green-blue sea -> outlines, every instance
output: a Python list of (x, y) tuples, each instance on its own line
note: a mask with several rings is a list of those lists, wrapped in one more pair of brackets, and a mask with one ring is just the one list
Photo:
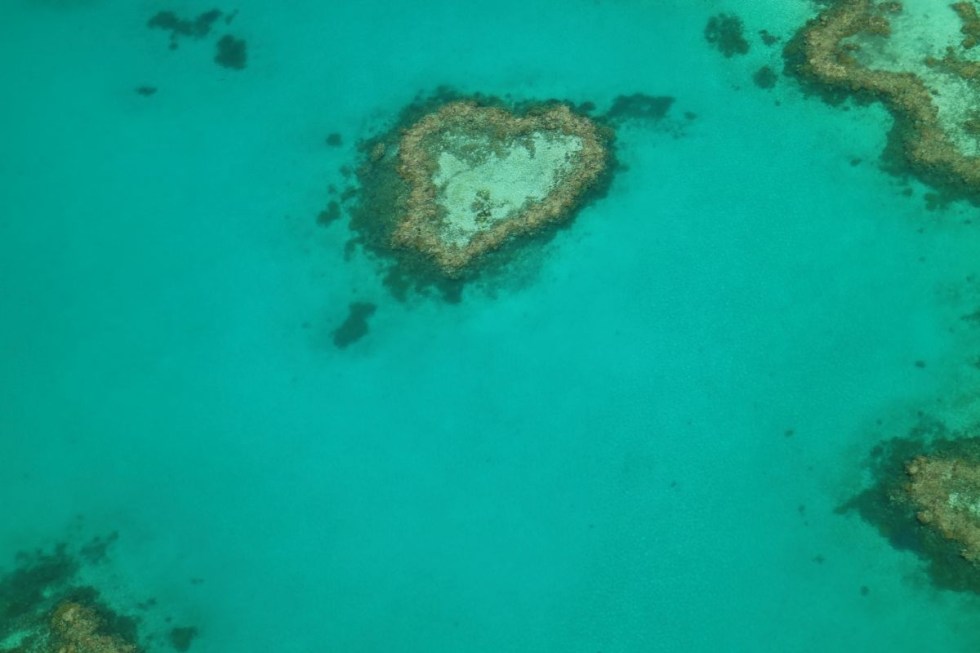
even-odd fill
[[(193, 653), (338, 651), (351, 653), (976, 651), (980, 645), (980, 597), (934, 588), (915, 554), (896, 550), (858, 515), (835, 510), (867, 484), (866, 455), (877, 443), (932, 417), (956, 425), (976, 418), (980, 327), (963, 317), (980, 308), (980, 232), (976, 207), (928, 202), (928, 188), (880, 168), (891, 118), (880, 105), (824, 104), (783, 73), (782, 46), (823, 5), (809, 0), (287, 0), (214, 5), (188, 0), (1, 0), (0, 34), (0, 571), (14, 569), (18, 554), (117, 534), (106, 555), (79, 572), (115, 610), (138, 616), (149, 653), (175, 650), (165, 634), (171, 626), (194, 627)], [(491, 97), (593, 103), (601, 113), (619, 96), (638, 93), (675, 99), (663, 119), (626, 121), (616, 133), (617, 166), (608, 194), (585, 206), (570, 224), (452, 302), (424, 292), (397, 299), (384, 282), (383, 261), (354, 246), (348, 216), (320, 225), (317, 216), (347, 189), (358, 189), (359, 142), (392, 127), (403, 107), (442, 88)], [(751, 49), (728, 58), (705, 38), (705, 23), (720, 12), (740, 16)], [(147, 25), (162, 10), (190, 20), (213, 8), (223, 12), (206, 33)], [(336, 334), (356, 302), (375, 306), (352, 341), (338, 347)], [(215, 61), (224, 35), (244, 41), (245, 60)], [(765, 65), (778, 74), (771, 89), (752, 78)]]

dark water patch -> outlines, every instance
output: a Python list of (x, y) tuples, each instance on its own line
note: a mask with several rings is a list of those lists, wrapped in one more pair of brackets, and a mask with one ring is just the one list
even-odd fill
[(748, 53), (750, 49), (750, 43), (745, 39), (743, 22), (737, 15), (721, 13), (710, 17), (704, 29), (704, 36), (707, 42), (713, 46), (727, 58)]
[(79, 548), (79, 557), (85, 562), (91, 565), (103, 563), (107, 561), (109, 548), (117, 541), (119, 536), (117, 531), (114, 531), (105, 536), (95, 536), (88, 542)]
[(135, 92), (140, 95), (145, 97), (149, 97), (157, 93), (157, 87), (145, 85), (140, 86), (136, 87)]
[(170, 49), (176, 49), (180, 38), (184, 37), (198, 39), (208, 36), (214, 24), (223, 14), (219, 9), (214, 9), (201, 13), (194, 19), (182, 18), (175, 12), (168, 10), (160, 11), (148, 20), (147, 25), (150, 29), (160, 29), (170, 33)]
[(960, 318), (963, 321), (970, 322), (976, 325), (980, 324), (980, 308), (978, 308), (970, 313), (962, 315)]
[(760, 38), (764, 45), (770, 47), (774, 45), (780, 41), (780, 37), (774, 35), (762, 28), (759, 32)]
[(604, 116), (607, 121), (617, 125), (628, 120), (633, 120), (653, 122), (658, 122), (665, 118), (675, 102), (675, 98), (670, 96), (654, 96), (641, 93), (635, 93), (631, 95), (621, 95), (615, 98), (610, 108)]
[(80, 566), (78, 561), (68, 554), (66, 544), (61, 543), (50, 553), (39, 551), (18, 554), (18, 566), (0, 579), (0, 623), (19, 621), (33, 614), (37, 607), (49, 604), (48, 597), (64, 590), (75, 578)]
[(194, 640), (198, 634), (198, 629), (194, 627), (173, 627), (169, 633), (169, 641), (172, 647), (177, 651), (184, 652), (189, 650)]
[(318, 214), (317, 219), (317, 224), (325, 227), (340, 219), (341, 215), (340, 204), (336, 201), (330, 201), (325, 209)]
[(753, 73), (753, 81), (757, 87), (768, 90), (774, 88), (778, 79), (778, 76), (772, 68), (768, 66), (763, 66)]
[(350, 201), (357, 197), (358, 193), (358, 189), (354, 186), (346, 186), (339, 196), (340, 201), (345, 203)]
[(241, 70), (245, 68), (247, 64), (247, 45), (244, 39), (237, 38), (229, 34), (222, 37), (216, 44), (216, 53), (214, 59), (217, 64), (223, 67), (235, 70)]
[(327, 146), (336, 148), (337, 147), (341, 147), (343, 142), (341, 134), (335, 132), (331, 133), (326, 137), (325, 142)]
[(355, 302), (350, 304), (347, 318), (332, 334), (333, 343), (338, 348), (345, 348), (366, 336), (369, 331), (369, 319), (376, 311), (376, 305), (368, 302)]

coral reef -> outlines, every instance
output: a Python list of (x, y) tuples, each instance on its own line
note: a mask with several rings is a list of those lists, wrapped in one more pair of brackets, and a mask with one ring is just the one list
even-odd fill
[[(237, 15), (237, 9), (229, 14), (217, 9), (213, 9), (200, 14), (195, 18), (182, 18), (176, 12), (169, 10), (160, 10), (147, 21), (147, 27), (153, 30), (162, 30), (170, 33), (169, 48), (174, 51), (178, 48), (180, 39), (187, 38), (201, 40), (210, 35), (214, 29), (217, 22), (223, 18), (224, 25), (230, 25)], [(244, 39), (238, 38), (229, 33), (217, 40), (215, 53), (213, 60), (220, 66), (235, 70), (245, 69), (247, 62), (247, 45)], [(153, 93), (140, 92), (145, 96)]]
[(772, 89), (776, 84), (778, 79), (776, 73), (768, 66), (761, 66), (753, 75), (753, 81), (758, 88), (767, 89)]
[(217, 64), (223, 67), (237, 70), (241, 70), (246, 67), (247, 57), (247, 46), (245, 40), (229, 35), (224, 35), (218, 41), (216, 45), (216, 53), (214, 59)]
[(874, 483), (840, 508), (842, 512), (854, 510), (874, 526), (898, 549), (911, 550), (926, 562), (926, 569), (934, 584), (942, 588), (980, 593), (980, 436), (947, 433), (940, 424), (920, 429), (906, 437), (889, 440), (874, 448), (869, 464)]
[(727, 58), (737, 55), (743, 55), (749, 53), (750, 45), (744, 36), (744, 29), (742, 20), (737, 16), (729, 14), (719, 14), (709, 19), (704, 30), (704, 34), (706, 41), (714, 46)]
[(970, 2), (958, 2), (951, 5), (952, 9), (956, 12), (963, 24), (960, 30), (964, 37), (961, 44), (964, 49), (969, 49), (974, 47), (980, 40), (980, 17), (977, 12), (976, 7)]
[(50, 626), (53, 639), (51, 650), (61, 653), (135, 653), (137, 646), (118, 635), (107, 631), (103, 620), (94, 608), (76, 602), (68, 601), (58, 605), (51, 618)]
[[(956, 65), (962, 57), (955, 49), (972, 47), (976, 27), (975, 15), (960, 4), (953, 7), (962, 20), (963, 37), (942, 32), (946, 24), (932, 16), (938, 12), (908, 14), (901, 3), (866, 0), (839, 0), (803, 26), (785, 47), (786, 73), (798, 78), (806, 90), (816, 92), (833, 103), (851, 95), (860, 101), (881, 101), (894, 117), (889, 151), (899, 156), (902, 171), (909, 170), (930, 184), (954, 196), (976, 199), (980, 196), (980, 160), (977, 140), (963, 125), (980, 97), (980, 89), (971, 81), (974, 65)], [(946, 56), (940, 61), (932, 51), (946, 44)]]
[(157, 604), (153, 598), (128, 607), (142, 613), (137, 617), (110, 606), (111, 600), (101, 593), (100, 569), (109, 564), (109, 550), (117, 540), (118, 534), (113, 532), (103, 537), (95, 537), (71, 547), (67, 544), (59, 544), (50, 553), (42, 550), (18, 553), (15, 567), (0, 574), (0, 653), (135, 653), (144, 649), (143, 645), (161, 640), (160, 624), (176, 630), (177, 638), (171, 637), (171, 644), (179, 650), (187, 650), (197, 632), (195, 627), (173, 628), (168, 617), (156, 618), (157, 632), (147, 631), (147, 621), (156, 615), (149, 611)]
[(169, 639), (172, 646), (176, 651), (184, 652), (189, 650), (193, 641), (198, 636), (198, 629), (194, 627), (173, 627), (169, 634)]
[(332, 336), (334, 345), (338, 348), (344, 348), (366, 336), (369, 330), (369, 319), (376, 311), (377, 305), (367, 302), (354, 302), (350, 304), (348, 316), (342, 324), (333, 331)]
[(205, 12), (192, 19), (180, 18), (175, 12), (167, 10), (160, 11), (148, 20), (147, 26), (152, 29), (161, 29), (170, 32), (170, 48), (175, 50), (178, 46), (178, 39), (182, 37), (203, 38), (209, 34), (214, 24), (224, 14), (220, 10), (214, 9)]
[[(472, 261), (512, 237), (532, 232), (549, 223), (566, 218), (578, 198), (605, 170), (608, 155), (594, 123), (561, 104), (519, 117), (497, 107), (483, 107), (471, 102), (454, 102), (423, 118), (405, 132), (399, 144), (399, 173), (410, 187), (402, 220), (393, 234), (393, 245), (413, 248), (433, 258), (448, 276), (455, 276)], [(381, 159), (383, 150), (372, 158)]]
[(406, 300), (409, 290), (438, 290), (448, 302), (460, 301), (463, 285), (510, 264), (518, 248), (530, 252), (530, 241), (548, 238), (585, 204), (604, 194), (615, 166), (612, 150), (613, 131), (608, 123), (584, 115), (590, 109), (556, 101), (545, 103), (508, 103), (499, 98), (459, 94), (449, 89), (440, 89), (433, 96), (422, 96), (405, 108), (387, 131), (358, 143), (363, 163), (357, 170), (360, 187), (356, 204), (348, 208), (355, 237), (350, 246), (360, 245), (386, 263), (385, 283), (397, 298)]
[(339, 203), (335, 200), (331, 200), (325, 209), (318, 214), (317, 219), (317, 223), (321, 226), (327, 226), (337, 220), (341, 217), (341, 212)]
[(906, 464), (906, 472), (910, 480), (908, 487), (909, 500), (918, 508), (917, 518), (922, 524), (937, 529), (944, 537), (959, 545), (961, 555), (970, 562), (980, 563), (980, 460), (971, 460), (959, 457), (936, 457), (918, 456)]
[(665, 118), (675, 102), (675, 98), (670, 96), (653, 96), (640, 93), (629, 95), (620, 95), (615, 98), (610, 108), (605, 114), (605, 120), (617, 125), (629, 120), (657, 122)]

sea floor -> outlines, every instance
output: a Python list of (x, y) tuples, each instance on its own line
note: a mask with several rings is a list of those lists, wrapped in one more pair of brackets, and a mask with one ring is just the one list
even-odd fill
[[(167, 32), (145, 26), (162, 9), (193, 17), (211, 5), (110, 0), (8, 0), (0, 10), (0, 59), (6, 61), (0, 127), (0, 569), (13, 566), (16, 553), (118, 532), (106, 561), (84, 571), (122, 611), (154, 597), (142, 619), (150, 631), (178, 624), (198, 627), (191, 651), (585, 651), (975, 651), (978, 597), (933, 590), (914, 555), (897, 551), (855, 515), (834, 512), (865, 483), (863, 461), (874, 444), (932, 418), (960, 425), (974, 422), (980, 327), (962, 317), (980, 309), (977, 209), (958, 204), (928, 210), (924, 187), (883, 173), (877, 164), (891, 119), (879, 106), (826, 106), (781, 75), (771, 90), (752, 83), (761, 65), (781, 72), (780, 46), (818, 7), (807, 1), (500, 0), (481, 6), (444, 0), (274, 3), (244, 0), (204, 38), (182, 37), (171, 51)], [(572, 225), (451, 305), (436, 298), (393, 299), (374, 261), (359, 250), (346, 257), (347, 223), (316, 224), (331, 194), (353, 184), (340, 168), (358, 164), (357, 141), (384, 128), (405, 104), (443, 84), (471, 93), (610, 104), (616, 96), (639, 93), (676, 98), (662, 121), (629, 123), (617, 135), (618, 172), (607, 196), (582, 210)], [(722, 11), (741, 16), (752, 49), (728, 59), (703, 38), (707, 19)], [(339, 349), (331, 338), (355, 301), (375, 304), (367, 335)], [(217, 38), (227, 32), (247, 42), (247, 66), (227, 69), (213, 61)], [(763, 28), (783, 40), (768, 48), (756, 35)]]

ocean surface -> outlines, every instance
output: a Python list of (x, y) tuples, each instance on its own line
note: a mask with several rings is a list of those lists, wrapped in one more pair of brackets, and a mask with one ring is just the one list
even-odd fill
[[(190, 18), (215, 7), (183, 0), (4, 0), (0, 11), (0, 570), (12, 567), (16, 553), (118, 532), (107, 561), (85, 572), (119, 610), (155, 598), (142, 620), (149, 633), (177, 624), (197, 627), (193, 652), (308, 652), (975, 651), (980, 646), (979, 597), (933, 589), (915, 555), (895, 550), (859, 517), (834, 511), (866, 483), (864, 460), (877, 441), (905, 433), (925, 416), (965, 424), (976, 418), (980, 330), (961, 317), (980, 308), (977, 209), (961, 204), (929, 209), (923, 186), (882, 172), (878, 163), (891, 119), (880, 106), (827, 106), (781, 75), (771, 90), (752, 83), (758, 67), (782, 71), (781, 46), (820, 6), (807, 0), (414, 0), (236, 1), (206, 36), (171, 36), (146, 22), (163, 9)], [(459, 304), (420, 295), (399, 302), (385, 287), (377, 262), (358, 249), (346, 257), (347, 220), (317, 225), (331, 186), (350, 186), (340, 168), (359, 164), (358, 141), (386, 128), (407, 103), (442, 86), (493, 96), (592, 102), (602, 111), (618, 96), (639, 93), (676, 98), (663, 121), (626, 123), (617, 135), (618, 169), (610, 191), (504, 277), (466, 290)], [(704, 38), (705, 22), (720, 11), (740, 15), (752, 49), (727, 58)], [(340, 349), (331, 337), (356, 301), (375, 304), (367, 335)], [(227, 33), (248, 43), (244, 69), (215, 63), (216, 41)], [(758, 37), (762, 28), (782, 40), (769, 48)]]

